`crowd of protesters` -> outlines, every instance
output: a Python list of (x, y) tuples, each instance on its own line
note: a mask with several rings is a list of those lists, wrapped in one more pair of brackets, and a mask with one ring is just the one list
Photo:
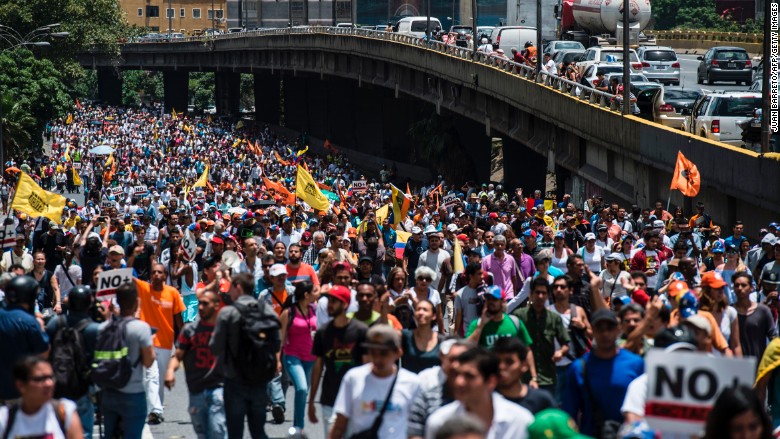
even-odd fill
[[(0, 316), (0, 431), (7, 437), (91, 438), (97, 421), (106, 436), (140, 437), (144, 425), (165, 423), (165, 390), (186, 384), (193, 427), (198, 438), (242, 438), (246, 427), (253, 438), (265, 437), (266, 411), (275, 423), (290, 421), (301, 432), (322, 429), (326, 437), (443, 438), (646, 437), (655, 434), (645, 422), (646, 382), (644, 355), (652, 348), (684, 349), (706, 356), (754, 357), (760, 362), (755, 388), (731, 387), (717, 401), (701, 436), (766, 438), (780, 422), (778, 315), (780, 274), (778, 223), (753, 232), (710, 216), (701, 202), (695, 212), (667, 211), (661, 201), (651, 206), (621, 205), (595, 196), (576, 206), (567, 194), (556, 200), (493, 183), (454, 185), (441, 179), (411, 190), (393, 166), (367, 177), (331, 144), (321, 156), (309, 151), (305, 139), (286, 140), (265, 127), (129, 108), (78, 106), (71, 121), (51, 123), (52, 153), (44, 163), (8, 162), (2, 187), (11, 199), (18, 171), (34, 176), (45, 189), (85, 192), (86, 204), (70, 200), (59, 222), (11, 211), (5, 225), (9, 244), (0, 261), (0, 288), (4, 302)], [(294, 198), (297, 166), (305, 164), (322, 189), (334, 195), (328, 211), (316, 211)], [(108, 301), (96, 296), (101, 273), (131, 267), (134, 280), (122, 284)], [(62, 381), (64, 359), (98, 366), (99, 373), (81, 387)], [(122, 385), (100, 384), (115, 365)], [(122, 350), (106, 350), (119, 332)], [(89, 151), (108, 144), (110, 155)], [(185, 384), (175, 380), (183, 364)], [(192, 187), (203, 174), (208, 185)], [(443, 204), (450, 193), (459, 201)], [(393, 194), (400, 186), (402, 202)]]

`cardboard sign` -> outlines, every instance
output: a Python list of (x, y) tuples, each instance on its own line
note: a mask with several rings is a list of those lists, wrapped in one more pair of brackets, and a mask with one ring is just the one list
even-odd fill
[(357, 181), (353, 181), (352, 186), (353, 192), (360, 193), (366, 192), (367, 190), (367, 181), (365, 180), (355, 180)]
[(181, 242), (181, 247), (184, 252), (189, 260), (191, 260), (195, 257), (197, 244), (195, 239), (190, 230), (186, 230), (185, 234), (185, 238)]
[(101, 209), (109, 209), (115, 207), (115, 201), (104, 199), (103, 198), (100, 205)]
[(110, 300), (114, 299), (117, 288), (125, 283), (133, 282), (133, 268), (123, 268), (100, 272), (97, 282), (97, 290), (96, 297), (98, 301)]
[(147, 195), (149, 193), (148, 190), (147, 186), (143, 185), (138, 185), (133, 187), (133, 193), (135, 197)]
[(651, 428), (665, 432), (675, 432), (687, 435), (697, 435), (702, 433), (708, 414), (721, 391), (736, 384), (753, 385), (755, 377), (755, 357), (737, 358), (715, 357), (702, 353), (686, 352), (666, 352), (660, 349), (654, 349), (649, 351), (645, 358), (648, 385), (645, 412), (647, 422)]
[(123, 188), (118, 186), (119, 187), (114, 187), (110, 189), (110, 192), (115, 196), (121, 195), (123, 192)]
[(457, 194), (448, 194), (444, 196), (442, 200), (445, 207), (449, 208), (459, 204), (460, 199), (459, 201)]
[(9, 225), (5, 225), (0, 228), (0, 242), (2, 246), (3, 251), (13, 248), (15, 245), (16, 232), (13, 224)]
[(76, 162), (72, 165), (74, 169), (78, 170), (82, 169), (80, 168), (82, 167), (80, 162)]

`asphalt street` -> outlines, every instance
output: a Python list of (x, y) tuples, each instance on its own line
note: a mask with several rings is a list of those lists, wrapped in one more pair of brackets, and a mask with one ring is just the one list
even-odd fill
[(680, 87), (691, 89), (721, 90), (736, 91), (747, 91), (750, 85), (746, 86), (742, 85), (737, 86), (732, 82), (718, 82), (714, 85), (697, 84), (696, 79), (696, 74), (700, 61), (696, 60), (697, 55), (682, 54), (678, 52), (678, 61), (680, 62), (682, 70), (681, 81)]

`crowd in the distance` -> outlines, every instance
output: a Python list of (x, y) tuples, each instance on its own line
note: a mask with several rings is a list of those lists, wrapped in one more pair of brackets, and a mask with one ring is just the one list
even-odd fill
[[(99, 423), (106, 437), (140, 438), (145, 425), (165, 423), (165, 390), (186, 385), (193, 428), (198, 438), (242, 438), (246, 427), (253, 438), (265, 437), (267, 409), (274, 423), (290, 422), (300, 433), (322, 429), (327, 438), (476, 438), (673, 437), (673, 432), (653, 431), (645, 420), (647, 385), (644, 356), (653, 347), (695, 352), (703, 357), (754, 357), (760, 361), (755, 388), (733, 387), (721, 393), (701, 434), (703, 438), (768, 438), (780, 423), (777, 327), (780, 247), (776, 222), (753, 232), (710, 216), (701, 202), (695, 212), (667, 211), (661, 201), (647, 207), (619, 205), (594, 196), (575, 206), (568, 194), (557, 200), (495, 184), (454, 185), (439, 178), (421, 187), (403, 180), (395, 166), (364, 177), (336, 147), (327, 144), (323, 155), (309, 151), (305, 139), (290, 142), (269, 129), (138, 109), (83, 106), (70, 121), (50, 124), (52, 152), (43, 163), (13, 161), (4, 164), (36, 177), (46, 189), (81, 181), (86, 203), (70, 200), (60, 222), (12, 211), (5, 225), (9, 246), (0, 259), (0, 335), (0, 432), (7, 437), (90, 438)], [(308, 170), (331, 203), (327, 210), (315, 210), (294, 197), (298, 164)], [(110, 292), (102, 281), (123, 268), (133, 272)], [(6, 171), (4, 184), (10, 200), (18, 173)], [(90, 149), (110, 145), (111, 155), (98, 155)], [(194, 185), (205, 174), (207, 186)], [(443, 204), (454, 193), (458, 202)]]

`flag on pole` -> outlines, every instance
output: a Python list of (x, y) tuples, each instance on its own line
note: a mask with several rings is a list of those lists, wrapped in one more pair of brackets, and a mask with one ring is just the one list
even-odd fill
[(411, 233), (400, 230), (396, 230), (396, 234), (397, 236), (394, 248), (395, 250), (395, 254), (397, 259), (403, 259), (403, 255), (406, 244), (408, 240), (411, 236)]
[(74, 168), (72, 169), (73, 177), (73, 181), (74, 185), (79, 186), (81, 186), (83, 183), (78, 174), (77, 170)]
[(395, 186), (391, 184), (391, 188), (392, 192), (391, 196), (393, 213), (393, 227), (394, 227), (406, 218), (410, 205), (410, 201), (405, 195), (402, 191)]
[(173, 119), (177, 119), (178, 117), (178, 115), (174, 108), (172, 108), (172, 112), (171, 114)]
[(313, 208), (322, 211), (327, 211), (330, 206), (330, 203), (328, 199), (321, 191), (312, 177), (302, 166), (298, 165), (297, 168), (296, 191), (296, 196)]
[(73, 122), (73, 117), (71, 113), (68, 113), (68, 115), (65, 122), (68, 126), (69, 125)]
[(670, 188), (672, 190), (676, 189), (681, 191), (686, 196), (691, 197), (695, 197), (699, 192), (701, 184), (701, 177), (695, 164), (694, 164), (683, 155), (679, 150), (674, 173)]
[(295, 205), (295, 195), (293, 194), (285, 187), (280, 183), (274, 182), (265, 177), (262, 177), (265, 185), (267, 189), (273, 189), (275, 193), (281, 196), (283, 200), (283, 204), (290, 205)]
[(58, 224), (62, 224), (62, 216), (63, 210), (66, 206), (67, 199), (60, 195), (44, 190), (26, 173), (21, 171), (19, 178), (11, 205), (12, 208), (29, 215), (32, 217), (46, 217)]
[(66, 162), (70, 162), (71, 160), (71, 158), (69, 152), (71, 146), (72, 145), (68, 144), (64, 153), (63, 157)]
[(111, 165), (115, 162), (114, 161), (113, 153), (111, 153), (105, 163), (105, 165), (106, 167)]
[(244, 125), (243, 120), (239, 120), (239, 121), (236, 125), (236, 129), (240, 129), (244, 127)]
[(76, 99), (75, 104), (78, 110), (82, 110), (83, 108), (82, 104), (80, 103), (78, 99)]
[(210, 166), (208, 165), (207, 164), (202, 174), (198, 180), (192, 185), (192, 188), (199, 187), (203, 187), (207, 186), (209, 173)]

